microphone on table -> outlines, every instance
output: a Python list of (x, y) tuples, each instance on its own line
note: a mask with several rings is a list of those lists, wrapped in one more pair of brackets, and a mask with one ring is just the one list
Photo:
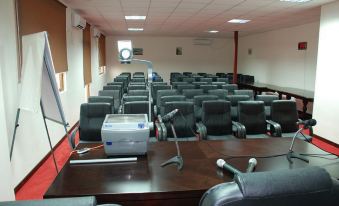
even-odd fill
[(216, 163), (218, 167), (226, 170), (234, 174), (235, 175), (241, 174), (241, 172), (232, 166), (227, 163), (226, 162), (226, 161), (222, 159), (218, 159)]
[(178, 109), (174, 109), (174, 110), (165, 115), (161, 118), (162, 120), (162, 122), (166, 122), (171, 121), (179, 110)]
[(247, 169), (246, 168), (246, 173), (250, 173), (253, 172), (257, 164), (257, 160), (255, 158), (251, 158), (250, 160), (249, 158), (249, 163)]
[(310, 119), (308, 120), (299, 121), (298, 124), (299, 125), (303, 125), (303, 129), (307, 129), (316, 125), (317, 123), (318, 122), (314, 119)]

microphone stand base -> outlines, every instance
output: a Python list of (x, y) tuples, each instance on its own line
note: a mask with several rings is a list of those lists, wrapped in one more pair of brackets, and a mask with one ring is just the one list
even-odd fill
[(287, 158), (291, 165), (292, 164), (293, 164), (292, 158), (294, 158), (299, 159), (308, 163), (309, 163), (309, 160), (303, 156), (290, 150), (287, 154)]
[(183, 158), (180, 156), (176, 156), (174, 157), (173, 157), (165, 162), (161, 164), (161, 167), (164, 167), (171, 164), (176, 164), (179, 171), (180, 170), (183, 168)]

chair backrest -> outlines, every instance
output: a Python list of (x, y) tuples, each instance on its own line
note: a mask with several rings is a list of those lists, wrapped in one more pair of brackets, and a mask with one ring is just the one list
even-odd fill
[(100, 90), (98, 94), (100, 95), (98, 96), (109, 96), (113, 97), (114, 101), (114, 111), (116, 114), (121, 104), (121, 95), (119, 90)]
[(228, 83), (228, 78), (217, 78), (217, 82), (221, 82)]
[(223, 183), (210, 188), (202, 197), (199, 206), (284, 206), (301, 206), (299, 205), (316, 206), (322, 205), (331, 206), (336, 206), (339, 201), (339, 182), (331, 177), (325, 169), (317, 167), (304, 167), (306, 168), (280, 170), (264, 172), (244, 173), (235, 176), (235, 180), (233, 182)]
[(129, 85), (128, 87), (128, 91), (133, 90), (146, 90), (146, 86), (144, 85)]
[(165, 115), (165, 104), (168, 102), (181, 101), (185, 101), (186, 99), (186, 97), (182, 95), (174, 95), (172, 96), (162, 96), (160, 100), (160, 109), (159, 107), (160, 114), (161, 116)]
[(241, 101), (237, 104), (239, 104), (238, 109), (238, 121), (245, 126), (246, 130), (246, 134), (265, 134), (267, 130), (266, 116), (265, 113), (264, 102), (260, 101)]
[(130, 81), (129, 86), (132, 85), (142, 85), (146, 86), (146, 83), (144, 82), (131, 82)]
[(130, 102), (125, 102), (123, 108), (123, 113), (126, 114), (147, 114), (148, 117), (149, 111), (149, 105), (148, 101), (132, 101)]
[(230, 94), (234, 94), (234, 90), (238, 90), (238, 85), (236, 84), (224, 84), (226, 85), (222, 85), (222, 89), (224, 89), (228, 90), (229, 95)]
[(205, 82), (211, 83), (212, 82), (212, 78), (201, 78), (200, 81)]
[(158, 108), (160, 108), (161, 98), (161, 97), (166, 96), (171, 96), (178, 95), (178, 91), (174, 89), (170, 89), (166, 90), (158, 90), (157, 93), (157, 100), (156, 104)]
[(215, 90), (210, 90), (209, 89), (208, 94), (213, 95), (219, 96), (217, 97), (220, 99), (225, 100), (228, 95), (228, 91), (223, 89), (213, 89)]
[(198, 96), (194, 96), (193, 103), (194, 101), (194, 112), (196, 119), (196, 121), (200, 121), (201, 120), (202, 112), (202, 105), (204, 101), (213, 100), (217, 100), (218, 98), (218, 96), (214, 95), (196, 95)]
[(123, 89), (121, 85), (106, 85), (108, 86), (103, 86), (103, 90), (119, 90), (120, 92), (120, 98), (121, 98), (123, 93)]
[(296, 102), (291, 100), (275, 100), (272, 102), (271, 111), (271, 119), (275, 122), (279, 123), (281, 127), (283, 133), (287, 133), (294, 132), (298, 130), (298, 126), (296, 122), (298, 121), (298, 113), (297, 109)]
[(190, 77), (188, 78), (183, 78), (184, 83), (185, 82), (188, 82), (190, 84), (195, 81), (195, 79)]
[(141, 101), (148, 101), (148, 96), (133, 96), (127, 95), (123, 97), (123, 101), (126, 102)]
[(157, 98), (157, 91), (160, 90), (170, 90), (171, 88), (171, 86), (169, 85), (161, 85), (155, 84), (157, 85), (152, 85), (152, 92), (151, 90), (152, 94), (152, 97), (155, 104), (156, 104)]
[[(165, 114), (166, 114), (174, 110), (174, 109), (178, 109), (179, 110), (178, 114), (174, 116), (173, 120), (173, 124), (177, 134), (178, 138), (183, 137), (191, 137), (196, 135), (191, 130), (195, 128), (195, 126), (194, 107), (193, 102), (174, 101), (176, 102), (167, 102), (165, 105)], [(168, 124), (167, 125), (168, 130), (167, 131), (170, 136), (173, 135), (170, 128)]]
[(231, 105), (231, 112), (232, 120), (237, 121), (238, 119), (238, 102), (243, 101), (249, 101), (250, 99), (248, 95), (228, 95), (226, 98), (227, 101), (230, 101)]
[(200, 89), (203, 89), (204, 93), (206, 93), (207, 94), (209, 90), (216, 90), (217, 89), (217, 85), (205, 84), (207, 85), (200, 85)]
[(111, 83), (107, 83), (107, 85), (120, 85), (123, 89), (124, 83), (122, 82), (109, 82)]
[(279, 97), (276, 95), (257, 95), (256, 98), (257, 101), (263, 101), (265, 105), (265, 109), (266, 117), (267, 119), (271, 119), (271, 106), (273, 101), (275, 100), (279, 100)]
[(183, 94), (186, 98), (186, 99), (194, 101), (193, 100), (194, 96), (201, 95), (203, 95), (203, 90), (201, 89), (184, 89), (182, 93), (183, 93)]
[(80, 105), (80, 112), (79, 131), (80, 135), (79, 136), (80, 140), (89, 141), (101, 141), (101, 128), (106, 115), (111, 113), (111, 105), (108, 103), (85, 103)]
[(196, 87), (194, 88), (200, 88), (201, 85), (205, 85), (209, 84), (206, 82), (202, 82), (198, 81), (200, 82), (196, 81), (191, 83)]
[(188, 82), (181, 82), (177, 81), (179, 82), (173, 82), (171, 83), (173, 88), (173, 89), (177, 89), (178, 85), (189, 84)]
[(182, 94), (184, 89), (195, 89), (195, 85), (191, 84), (184, 84), (182, 85), (177, 85), (177, 89), (180, 94)]
[(129, 90), (127, 94), (130, 96), (147, 96), (148, 98), (149, 94), (149, 91), (147, 90)]
[(134, 76), (131, 80), (131, 82), (145, 82), (145, 80), (143, 76), (140, 78), (136, 78), (136, 76)]
[(254, 94), (253, 90), (234, 90), (234, 94), (237, 95), (248, 95), (250, 98), (250, 100), (254, 100)]
[(206, 126), (208, 135), (223, 135), (232, 134), (232, 128), (231, 109), (231, 105), (229, 101), (221, 100), (210, 100), (208, 101), (203, 101), (202, 106), (202, 123)]
[(114, 113), (114, 98), (110, 96), (91, 96), (89, 97), (88, 98), (88, 103), (109, 103), (111, 106), (111, 112)]
[(168, 83), (166, 82), (152, 82), (152, 86), (159, 85), (168, 85)]

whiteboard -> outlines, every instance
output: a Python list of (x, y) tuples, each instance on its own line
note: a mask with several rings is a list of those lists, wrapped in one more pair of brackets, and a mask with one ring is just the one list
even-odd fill
[(67, 125), (55, 77), (55, 72), (48, 39), (47, 32), (41, 32), (39, 33), (23, 36), (23, 61), (22, 78), (20, 99), (19, 108), (22, 109), (34, 112), (38, 112), (40, 109), (40, 102), (44, 109), (45, 118), (64, 125)]

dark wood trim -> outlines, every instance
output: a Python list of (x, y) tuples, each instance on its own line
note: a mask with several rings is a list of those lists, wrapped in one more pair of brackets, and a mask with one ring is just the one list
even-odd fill
[(238, 31), (234, 31), (234, 60), (233, 77), (233, 84), (237, 84), (237, 80), (238, 68)]
[(338, 150), (339, 148), (339, 144), (336, 143), (322, 137), (316, 134), (313, 134), (314, 137), (327, 144), (337, 148)]
[[(19, 191), (22, 187), (30, 178), (46, 161), (51, 155), (51, 151), (49, 151), (37, 165), (28, 173), (25, 177), (14, 189), (15, 192)], [(65, 139), (66, 137), (67, 139), (67, 135), (64, 135), (61, 139), (53, 148), (54, 152), (56, 150)], [(68, 132), (69, 136), (73, 130), (78, 126), (79, 122), (80, 121), (76, 122)]]

